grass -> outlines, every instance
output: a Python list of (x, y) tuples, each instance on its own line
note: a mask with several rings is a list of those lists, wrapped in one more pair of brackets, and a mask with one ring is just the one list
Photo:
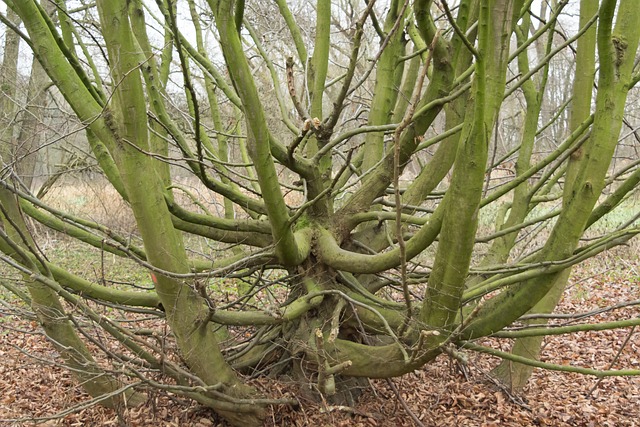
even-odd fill
[[(133, 261), (112, 255), (36, 225), (35, 229), (43, 250), (52, 262), (92, 281), (124, 289), (138, 286), (151, 287), (149, 272)], [(136, 226), (130, 209), (113, 189), (102, 180), (88, 181), (65, 179), (45, 196), (45, 201), (54, 207), (80, 217), (98, 222), (123, 235), (136, 240)], [(589, 229), (586, 237), (592, 238), (615, 229), (629, 220), (640, 210), (640, 198), (636, 195), (625, 200), (613, 211), (603, 217)], [(555, 222), (554, 217), (541, 227), (533, 226), (521, 234), (522, 238), (516, 249), (516, 253), (534, 247), (539, 247), (545, 243), (549, 232)], [(191, 256), (220, 256), (219, 250), (224, 248), (202, 238), (195, 236), (186, 236), (185, 243), (192, 251)], [(501, 208), (498, 203), (493, 203), (480, 210), (478, 235), (488, 235), (495, 231), (496, 216)], [(206, 209), (214, 213), (220, 210), (222, 200), (207, 198), (208, 192), (197, 183), (185, 181), (180, 184), (192, 194), (197, 196)], [(235, 291), (236, 286), (229, 280), (211, 280), (211, 288), (224, 294)], [(626, 250), (617, 251), (619, 257), (633, 259), (640, 251), (639, 239), (634, 239)], [(557, 208), (558, 202), (539, 204), (527, 217), (534, 218)], [(421, 254), (420, 259), (429, 264), (435, 253), (436, 244)], [(5, 265), (0, 265), (0, 274), (15, 279), (15, 275)], [(183, 192), (177, 192), (177, 198), (188, 207), (192, 203)], [(488, 249), (489, 245), (477, 245), (477, 260)], [(508, 197), (501, 199), (507, 201)]]
[(152, 284), (150, 276), (147, 270), (132, 260), (120, 257), (72, 240), (63, 240), (51, 247), (47, 254), (51, 262), (75, 274), (97, 283), (102, 283), (124, 289), (133, 285), (151, 288)]

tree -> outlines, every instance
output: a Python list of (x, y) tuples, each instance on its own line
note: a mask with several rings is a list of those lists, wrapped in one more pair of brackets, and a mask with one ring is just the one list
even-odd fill
[[(196, 2), (104, 0), (69, 11), (61, 0), (54, 20), (37, 1), (4, 1), (22, 20), (26, 33), (3, 15), (8, 34), (18, 33), (85, 128), (87, 141), (105, 177), (131, 208), (141, 243), (103, 225), (52, 208), (20, 185), (3, 153), (1, 259), (22, 273), (33, 309), (64, 360), (93, 396), (107, 395), (112, 406), (135, 403), (143, 397), (126, 384), (122, 373), (147, 385), (157, 385), (143, 371), (161, 372), (178, 385), (165, 387), (210, 406), (234, 425), (260, 425), (266, 405), (287, 402), (270, 400), (248, 385), (238, 371), (284, 372), (313, 383), (317, 393), (340, 400), (358, 378), (388, 378), (410, 373), (456, 347), (494, 353), (513, 362), (601, 375), (639, 374), (633, 370), (599, 372), (586, 368), (552, 366), (526, 358), (551, 328), (506, 329), (526, 314), (553, 311), (571, 267), (638, 234), (637, 217), (593, 240), (581, 241), (592, 225), (636, 190), (640, 174), (637, 161), (617, 170), (609, 168), (621, 133), (627, 96), (640, 78), (637, 62), (640, 11), (633, 0), (603, 0), (596, 11), (588, 0), (581, 3), (579, 31), (565, 35), (558, 24), (564, 9), (577, 6), (561, 0), (537, 15), (526, 0), (392, 2), (388, 3), (318, 0), (313, 8), (280, 0), (271, 6), (245, 0)], [(114, 255), (132, 259), (151, 273), (154, 292), (108, 288), (62, 269), (42, 256), (24, 217)], [(96, 303), (146, 309), (167, 322), (183, 363), (174, 362), (157, 345), (137, 338), (130, 328), (97, 312)], [(546, 85), (556, 67), (554, 56), (576, 49), (573, 100), (541, 123), (543, 100), (555, 92)], [(126, 358), (105, 352), (120, 368), (119, 375), (99, 368), (77, 331), (91, 337), (72, 316), (82, 316), (102, 328), (128, 352)], [(223, 197), (224, 213), (215, 216), (196, 198), (187, 204), (174, 180), (184, 169), (212, 195)], [(516, 101), (524, 104), (517, 144), (499, 153), (501, 117)], [(550, 125), (561, 121), (566, 107), (571, 111), (570, 131), (543, 156), (536, 150)], [(233, 304), (218, 305), (211, 284), (220, 277), (237, 279), (239, 295)], [(511, 354), (481, 346), (476, 341), (487, 336), (534, 339)], [(235, 245), (225, 255), (192, 255), (186, 248), (196, 239)], [(555, 218), (542, 247), (525, 247), (517, 236)], [(500, 206), (495, 232), (483, 235), (478, 220), (491, 206)], [(496, 186), (493, 173), (514, 158), (515, 171), (504, 184)], [(638, 325), (637, 318), (619, 324), (577, 325), (559, 331)], [(411, 161), (421, 165), (415, 179), (401, 179)], [(275, 293), (277, 288), (287, 296), (264, 305), (258, 297)], [(495, 371), (502, 380), (513, 382), (511, 365)], [(538, 213), (546, 202), (561, 200), (559, 209)], [(593, 113), (590, 95), (599, 58)], [(287, 30), (272, 38), (274, 21)], [(265, 271), (279, 272), (277, 281), (266, 279)], [(520, 386), (529, 376), (525, 371), (514, 384)], [(60, 298), (78, 313), (66, 313)], [(191, 16), (189, 32), (182, 17)]]

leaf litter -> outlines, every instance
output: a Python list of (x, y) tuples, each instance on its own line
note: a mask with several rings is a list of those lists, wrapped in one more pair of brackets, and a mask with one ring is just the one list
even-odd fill
[[(497, 385), (488, 373), (499, 361), (489, 355), (467, 352), (468, 364), (464, 366), (445, 354), (422, 369), (392, 381), (371, 380), (354, 407), (332, 405), (303, 398), (303, 385), (271, 379), (253, 379), (253, 385), (273, 398), (299, 396), (300, 408), (278, 406), (270, 409), (264, 426), (439, 426), (640, 426), (640, 377), (609, 377), (599, 380), (594, 377), (535, 369), (527, 388), (521, 393), (513, 393)], [(206, 427), (227, 425), (210, 410), (192, 401), (167, 392), (147, 390), (148, 399), (145, 405), (117, 412), (97, 406), (85, 405), (89, 398), (68, 372), (55, 363), (56, 354), (35, 321), (16, 316), (5, 305), (0, 310), (0, 425), (21, 426), (183, 426)], [(640, 331), (627, 329), (614, 330), (547, 337), (541, 355), (542, 361), (601, 369), (640, 368)], [(640, 299), (639, 262), (626, 259), (623, 268), (607, 269), (604, 274), (593, 273), (601, 266), (595, 260), (574, 270), (569, 287), (556, 311), (560, 313), (585, 312), (627, 301)], [(636, 305), (597, 314), (590, 322), (621, 320), (640, 316), (640, 308)], [(508, 350), (508, 342), (488, 338), (483, 343)], [(59, 414), (75, 408), (64, 416)]]

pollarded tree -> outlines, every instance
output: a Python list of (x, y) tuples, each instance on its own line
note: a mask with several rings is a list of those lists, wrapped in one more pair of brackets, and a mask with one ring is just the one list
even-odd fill
[[(247, 385), (237, 371), (286, 372), (310, 382), (325, 396), (339, 395), (359, 378), (390, 378), (418, 369), (452, 346), (487, 351), (516, 362), (533, 364), (516, 348), (512, 356), (473, 343), (484, 336), (535, 337), (550, 333), (545, 327), (515, 332), (503, 331), (529, 311), (552, 311), (565, 282), (568, 268), (638, 234), (637, 217), (592, 241), (580, 242), (588, 228), (635, 190), (640, 174), (638, 162), (610, 171), (622, 125), (627, 95), (640, 78), (636, 63), (640, 13), (634, 0), (603, 0), (596, 11), (583, 4), (578, 32), (564, 35), (557, 24), (569, 2), (556, 2), (540, 25), (532, 25), (531, 0), (398, 1), (383, 4), (318, 0), (314, 6), (279, 0), (269, 7), (254, 1), (183, 1), (102, 0), (76, 9), (60, 0), (55, 20), (34, 0), (4, 0), (23, 21), (26, 33), (3, 17), (8, 30), (19, 34), (85, 128), (88, 143), (106, 178), (132, 210), (140, 243), (98, 223), (53, 209), (21, 187), (8, 161), (2, 175), (2, 259), (23, 273), (32, 306), (63, 357), (92, 395), (108, 394), (111, 405), (125, 405), (121, 390), (139, 398), (118, 377), (100, 369), (83, 343), (58, 298), (68, 302), (127, 349), (126, 357), (106, 351), (122, 372), (145, 383), (158, 386), (141, 372), (160, 371), (179, 384), (168, 388), (211, 407), (235, 425), (260, 425), (265, 406), (274, 402)], [(63, 269), (41, 256), (24, 220), (25, 216), (117, 256), (133, 259), (152, 274), (154, 292), (107, 288)], [(537, 148), (551, 123), (541, 123), (541, 109), (557, 53), (578, 49), (573, 102), (558, 107), (551, 120), (562, 120), (564, 109), (571, 108), (570, 133), (543, 156)], [(95, 312), (95, 303), (145, 309), (166, 320), (183, 363), (176, 363), (152, 342), (140, 339), (126, 326)], [(524, 107), (518, 144), (501, 157), (492, 138), (500, 133), (500, 109), (516, 98)], [(174, 182), (178, 170), (187, 170), (210, 194), (223, 198), (224, 213), (214, 216), (197, 197), (186, 203)], [(221, 307), (210, 284), (219, 276), (245, 283), (236, 302)], [(556, 218), (542, 247), (521, 247), (518, 235)], [(197, 239), (235, 245), (226, 255), (194, 254), (184, 249)], [(500, 205), (496, 229), (488, 236), (478, 226), (482, 208)], [(515, 158), (515, 173), (497, 187), (492, 172)], [(408, 164), (420, 159), (420, 172), (410, 181), (400, 178)], [(604, 376), (639, 372), (563, 367)], [(599, 57), (594, 112), (589, 105), (596, 61)], [(554, 199), (563, 202), (556, 211), (535, 209)], [(281, 280), (267, 281), (266, 270), (278, 270)], [(259, 296), (287, 293), (264, 304)], [(601, 328), (640, 324), (633, 319)], [(565, 333), (591, 326), (563, 328)]]

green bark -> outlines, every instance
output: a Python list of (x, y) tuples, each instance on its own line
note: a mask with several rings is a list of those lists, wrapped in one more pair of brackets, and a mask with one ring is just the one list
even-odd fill
[[(535, 259), (556, 260), (566, 258), (575, 250), (594, 206), (604, 187), (606, 172), (615, 149), (622, 122), (622, 115), (631, 79), (631, 72), (640, 34), (640, 30), (636, 24), (640, 11), (629, 1), (623, 1), (618, 12), (615, 30), (612, 25), (616, 1), (604, 1), (600, 8), (600, 23), (597, 34), (597, 44), (601, 60), (598, 91), (596, 97), (596, 112), (591, 136), (584, 146), (585, 155), (578, 168), (573, 188), (566, 200), (565, 206), (544, 247)], [(469, 322), (464, 332), (465, 337), (481, 336), (499, 330), (529, 310), (549, 292), (561, 272), (531, 279), (517, 285), (491, 299), (477, 311), (477, 318)]]
[[(129, 14), (133, 33), (137, 44), (143, 56), (139, 59), (147, 65), (143, 74), (145, 80), (145, 84), (152, 90), (157, 90), (162, 92), (166, 96), (163, 86), (158, 87), (164, 81), (158, 66), (155, 56), (146, 34), (146, 23), (144, 17), (143, 5), (141, 1), (132, 1), (129, 5)], [(168, 157), (169, 152), (167, 138), (168, 132), (160, 124), (153, 122), (152, 125), (154, 132), (149, 133), (149, 144), (150, 152), (161, 156)], [(165, 187), (169, 187), (171, 181), (169, 164), (165, 162), (154, 162), (155, 169)], [(158, 106), (158, 103), (154, 103), (153, 114), (160, 115), (164, 113)]]
[(276, 0), (279, 10), (285, 21), (294, 41), (295, 47), (298, 54), (298, 58), (303, 67), (306, 67), (308, 56), (306, 48), (302, 36), (300, 28), (297, 24), (285, 0)]
[[(417, 206), (429, 196), (443, 180), (453, 165), (459, 148), (461, 137), (454, 129), (464, 129), (466, 111), (473, 100), (466, 91), (461, 95), (454, 99), (445, 106), (445, 130), (443, 134), (452, 133), (440, 143), (433, 156), (422, 169), (417, 177), (408, 187), (402, 198), (404, 204)], [(472, 55), (463, 45), (458, 36), (452, 41), (452, 48), (454, 52), (453, 65), (457, 83), (466, 83), (461, 79), (472, 64)], [(457, 21), (459, 28), (464, 29), (477, 19), (478, 2), (462, 2)], [(468, 7), (472, 7), (476, 11), (469, 16)], [(418, 148), (421, 150), (425, 148), (421, 143)], [(411, 208), (405, 208), (405, 211), (412, 212)], [(471, 32), (471, 36), (475, 36), (475, 32)]]
[(272, 229), (273, 239), (276, 244), (276, 253), (285, 265), (295, 265), (300, 263), (306, 256), (305, 252), (297, 245), (289, 219), (286, 205), (280, 189), (279, 181), (271, 155), (270, 145), (272, 141), (267, 138), (269, 134), (264, 113), (257, 90), (243, 52), (240, 40), (237, 32), (234, 28), (230, 5), (223, 2), (219, 3), (210, 0), (211, 8), (216, 12), (216, 22), (221, 38), (221, 44), (228, 66), (229, 71), (237, 87), (244, 108), (248, 133), (248, 149), (254, 163), (258, 179)]
[[(526, 113), (524, 127), (515, 168), (516, 176), (524, 174), (531, 166), (531, 157), (534, 146), (546, 82), (548, 67), (545, 67), (542, 75), (537, 79), (528, 80), (521, 86), (526, 102)], [(511, 227), (522, 222), (533, 207), (531, 202), (530, 185), (526, 180), (515, 188), (508, 217), (497, 231)], [(482, 265), (496, 265), (506, 261), (519, 233), (513, 232), (500, 237), (493, 242)], [(517, 32), (519, 45), (523, 45), (525, 41), (524, 36), (528, 32), (530, 24), (530, 16), (526, 14)], [(526, 75), (529, 71), (529, 58), (525, 49), (518, 55), (518, 66), (521, 73)], [(551, 46), (550, 40), (547, 46)]]
[[(317, 255), (322, 261), (331, 267), (340, 270), (348, 271), (352, 273), (375, 273), (398, 267), (401, 263), (401, 255), (398, 247), (383, 253), (372, 255), (355, 253), (341, 248), (336, 237), (329, 230), (319, 229), (317, 233)], [(431, 217), (428, 223), (422, 226), (420, 230), (405, 243), (405, 253), (406, 259), (412, 259), (434, 242), (440, 231), (447, 202), (443, 201)]]
[[(573, 83), (572, 106), (569, 127), (570, 132), (574, 132), (590, 114), (591, 104), (591, 96), (595, 72), (595, 59), (596, 29), (594, 25), (577, 41), (576, 68), (575, 79)], [(526, 385), (534, 369), (531, 365), (517, 363), (510, 360), (504, 360), (493, 372), (498, 379), (513, 389), (520, 390)], [(549, 313), (554, 310), (561, 298), (571, 271), (570, 268), (556, 277), (554, 286), (550, 290), (530, 311), (537, 313)], [(543, 337), (526, 337), (515, 340), (511, 351), (514, 355), (534, 360), (538, 360), (541, 348)], [(580, 147), (570, 155), (569, 164), (565, 179), (565, 195), (572, 189), (579, 162), (584, 148)], [(496, 241), (502, 245), (489, 253), (499, 253), (500, 257), (489, 260), (488, 264), (496, 264), (505, 260), (509, 250), (515, 242), (516, 232)], [(521, 200), (528, 205), (528, 198), (526, 193), (518, 193), (521, 188), (526, 189), (526, 185), (521, 185), (516, 190), (514, 197), (514, 205), (509, 219), (505, 224), (505, 228), (523, 220), (525, 211), (520, 208), (522, 218), (512, 217), (517, 213), (519, 205), (515, 202)], [(584, 27), (597, 11), (598, 3), (583, 0), (580, 5), (580, 27)], [(522, 74), (528, 73), (528, 68), (524, 62), (521, 67)], [(519, 165), (520, 161), (520, 156), (516, 165), (516, 173), (520, 173)], [(525, 82), (523, 89), (527, 96), (527, 87)], [(541, 102), (538, 102), (537, 109), (539, 114)], [(523, 30), (527, 28), (523, 24)], [(525, 143), (523, 138), (523, 148)]]
[(0, 189), (0, 216), (2, 220), (0, 232), (0, 251), (12, 257), (32, 274), (22, 274), (31, 300), (31, 307), (44, 331), (60, 355), (64, 363), (76, 377), (87, 393), (94, 397), (104, 397), (101, 403), (108, 407), (123, 408), (127, 405), (136, 406), (144, 402), (145, 396), (130, 390), (118, 392), (122, 385), (115, 379), (100, 368), (83, 342), (78, 336), (55, 291), (48, 286), (34, 279), (39, 269), (38, 264), (51, 276), (48, 266), (42, 264), (40, 258), (31, 257), (35, 244), (21, 216), (15, 196), (7, 189)]
[(118, 171), (108, 150), (112, 148), (115, 143), (102, 115), (102, 107), (92, 90), (87, 86), (86, 77), (78, 75), (74, 66), (58, 44), (57, 33), (52, 33), (48, 16), (42, 14), (36, 3), (31, 1), (17, 2), (13, 5), (25, 25), (32, 41), (32, 48), (36, 57), (54, 83), (58, 88), (80, 119), (90, 124), (88, 131), (89, 142), (99, 164), (112, 184), (122, 196), (126, 197)]
[[(387, 36), (387, 44), (383, 46), (384, 50), (381, 52), (376, 69), (376, 82), (368, 120), (368, 126), (376, 126), (388, 124), (393, 116), (394, 112), (394, 107), (398, 98), (398, 87), (396, 83), (396, 77), (398, 73), (402, 73), (404, 66), (404, 61), (400, 62), (399, 57), (405, 50), (402, 42), (403, 34), (399, 29), (397, 21), (404, 18), (400, 15), (404, 3), (398, 0), (392, 0), (390, 10), (386, 17), (384, 25), (384, 31)], [(365, 171), (373, 167), (383, 158), (384, 148), (384, 132), (374, 132), (367, 134), (364, 146), (364, 156), (362, 167)]]
[[(392, 1), (380, 29), (376, 15), (383, 7), (369, 2), (353, 16), (348, 8), (332, 15), (335, 2), (319, 0), (311, 21), (293, 15), (285, 1), (251, 7), (243, 1), (188, 2), (197, 37), (192, 46), (180, 32), (176, 1), (157, 1), (163, 15), (146, 24), (151, 13), (140, 0), (98, 0), (99, 25), (79, 32), (75, 19), (52, 20), (32, 1), (13, 2), (29, 34), (27, 44), (86, 129), (95, 156), (132, 211), (137, 226), (126, 236), (93, 221), (49, 207), (2, 176), (2, 188), (24, 213), (45, 226), (119, 257), (128, 257), (153, 273), (155, 293), (116, 291), (82, 279), (43, 259), (16, 235), (2, 239), (3, 259), (57, 297), (61, 297), (118, 341), (132, 362), (168, 374), (178, 385), (148, 383), (169, 390), (213, 408), (235, 425), (260, 425), (268, 399), (261, 399), (233, 371), (291, 375), (316, 389), (329, 404), (341, 404), (340, 376), (391, 378), (419, 368), (453, 345), (500, 331), (532, 309), (536, 311), (556, 298), (569, 267), (630, 240), (640, 229), (630, 225), (578, 246), (586, 228), (623, 201), (640, 183), (638, 164), (628, 166), (624, 175), (605, 177), (616, 144), (627, 91), (640, 77), (631, 74), (640, 30), (632, 27), (640, 17), (627, 0), (621, 3), (615, 31), (611, 29), (616, 2), (603, 0), (599, 22), (600, 73), (596, 113), (573, 114), (571, 133), (537, 163), (532, 160), (536, 142), (547, 140), (548, 124), (538, 127), (546, 76), (557, 65), (549, 60), (581, 36), (594, 19), (584, 18), (577, 34), (560, 43), (552, 34), (563, 1), (531, 37), (528, 0), (460, 0), (436, 25), (437, 5), (430, 0)], [(516, 176), (496, 188), (484, 187), (491, 137), (508, 115), (508, 107), (524, 100), (527, 109), (520, 144), (504, 158), (517, 153)], [(178, 366), (159, 345), (93, 310), (82, 297), (104, 305), (122, 304), (142, 313), (164, 308), (171, 334), (165, 337), (182, 356)], [(529, 375), (516, 364), (527, 364), (544, 330), (520, 335), (503, 374), (513, 385)], [(530, 248), (516, 261), (509, 260), (521, 229), (543, 225), (552, 217), (556, 222), (543, 249)], [(514, 199), (500, 209), (496, 231), (478, 236), (480, 209), (511, 193)], [(406, 189), (397, 181), (405, 165), (439, 142), (434, 157)], [(283, 97), (283, 75), (292, 73), (291, 55), (297, 55), (304, 70), (304, 93), (294, 94), (300, 83), (289, 80), (291, 99)], [(272, 25), (254, 12), (277, 7), (284, 20), (282, 37), (260, 32)], [(559, 201), (561, 184), (566, 183), (563, 208), (527, 219), (535, 204)], [(230, 283), (248, 288), (237, 301), (216, 302)], [(89, 56), (94, 36), (109, 65), (97, 68)], [(516, 60), (520, 77), (507, 83), (507, 63)], [(515, 22), (521, 22), (515, 51), (509, 53)], [(450, 187), (434, 191), (454, 166)], [(551, 124), (561, 125), (565, 106), (560, 104)], [(205, 23), (213, 17), (207, 30), (217, 44), (205, 46)], [(416, 307), (413, 292), (426, 284), (425, 294)], [(180, 71), (169, 78), (172, 50)], [(477, 263), (474, 252), (487, 247), (490, 255)], [(394, 150), (384, 151), (384, 136), (393, 136)], [(368, 37), (372, 25), (380, 37), (380, 47)], [(614, 191), (595, 207), (605, 185)], [(224, 199), (225, 212), (217, 214), (211, 206)], [(404, 57), (406, 35), (414, 52)], [(316, 119), (297, 126), (294, 117)], [(535, 66), (526, 55), (536, 49)], [(157, 42), (150, 34), (161, 26)], [(580, 79), (575, 90), (589, 86)], [(423, 141), (426, 131), (438, 135)], [(549, 34), (546, 49), (540, 39)], [(404, 300), (395, 300), (401, 288)], [(173, 86), (183, 82), (184, 92)]]
[[(420, 100), (412, 123), (402, 134), (400, 138), (399, 163), (403, 168), (418, 147), (415, 139), (423, 135), (444, 106), (450, 99), (443, 99), (442, 94), (450, 91), (453, 80), (453, 71), (449, 52), (450, 48), (449, 43), (441, 37), (436, 39), (436, 28), (432, 20), (425, 18), (423, 35), (428, 42), (434, 44), (433, 57), (432, 55), (433, 76), (424, 94)], [(346, 218), (356, 213), (367, 211), (375, 199), (380, 196), (391, 183), (393, 175), (394, 154), (392, 150), (373, 168), (363, 181), (359, 189), (350, 196), (335, 215)], [(416, 5), (416, 18), (420, 8)], [(340, 230), (345, 233), (351, 230)]]
[(471, 118), (466, 120), (454, 166), (451, 184), (447, 197), (450, 197), (444, 217), (438, 248), (419, 318), (426, 324), (439, 329), (451, 330), (455, 322), (473, 249), (485, 167), (488, 154), (488, 143), (497, 115), (505, 85), (508, 53), (508, 43), (512, 30), (511, 21), (513, 5), (508, 2), (496, 2), (492, 7), (484, 3), (479, 11), (478, 54), (475, 65), (476, 71), (471, 100), (475, 103)]
[[(144, 396), (130, 390), (119, 394), (120, 383), (100, 368), (83, 342), (76, 333), (73, 325), (54, 291), (49, 287), (39, 282), (29, 275), (23, 274), (25, 285), (29, 293), (31, 306), (46, 334), (58, 352), (63, 361), (89, 394), (94, 397), (104, 396), (103, 405), (110, 407), (136, 406), (144, 402)], [(35, 275), (39, 268), (51, 276), (51, 269), (32, 253), (36, 246), (25, 224), (19, 208), (16, 196), (3, 186), (0, 190), (0, 251), (12, 257)], [(0, 100), (0, 115), (4, 118), (14, 115), (15, 108), (13, 101), (16, 86), (18, 50), (18, 35), (13, 32), (7, 32), (2, 71), (2, 89), (5, 95)], [(15, 147), (13, 123), (3, 121), (3, 135), (11, 139), (0, 146), (0, 158), (8, 161), (11, 157), (10, 148), (17, 148), (13, 156), (25, 149), (30, 152), (31, 147)], [(32, 71), (28, 94), (38, 101), (37, 91), (42, 91), (43, 72), (36, 66)], [(26, 143), (26, 132), (33, 130), (33, 121), (27, 120), (20, 132), (18, 143)], [(18, 174), (33, 173), (33, 165), (23, 165), (17, 169)], [(18, 17), (10, 8), (9, 17), (14, 23), (18, 23)], [(30, 177), (25, 175), (25, 184), (30, 184)], [(14, 159), (19, 162), (23, 159)]]
[[(410, 184), (401, 197), (404, 211), (410, 213), (414, 213), (408, 205), (415, 206), (420, 205), (445, 177), (451, 168), (455, 159), (460, 138), (456, 132), (442, 140), (432, 158), (424, 165), (416, 178)], [(451, 60), (442, 64), (441, 73), (454, 73), (454, 76), (459, 76), (471, 66), (472, 55), (463, 45), (459, 37), (454, 37), (450, 44)], [(469, 94), (465, 92), (444, 107), (445, 115), (445, 135), (453, 129), (462, 127), (469, 100)], [(405, 113), (406, 108), (404, 104), (410, 101), (416, 77), (410, 69), (405, 79), (394, 113), (394, 122), (399, 122)], [(389, 245), (389, 239), (375, 227), (369, 227), (362, 233), (357, 234), (357, 239), (378, 252)], [(457, 20), (458, 27), (464, 30), (477, 18), (477, 2), (467, 1), (460, 4)], [(395, 222), (391, 221), (386, 224), (387, 230), (395, 230)], [(423, 49), (427, 47), (420, 37), (416, 47)], [(423, 151), (424, 147), (421, 143), (417, 148), (416, 152)], [(410, 27), (409, 32), (417, 32), (416, 27)], [(414, 34), (412, 40), (419, 38), (420, 34)], [(470, 35), (475, 37), (475, 32)]]
[[(328, 71), (329, 45), (330, 39), (331, 1), (327, 0), (318, 0), (316, 6), (315, 46), (308, 68), (308, 86), (310, 109), (310, 113), (312, 118), (316, 117), (321, 120), (323, 119), (323, 103), (324, 89)], [(312, 149), (308, 154), (312, 155), (316, 153)]]

